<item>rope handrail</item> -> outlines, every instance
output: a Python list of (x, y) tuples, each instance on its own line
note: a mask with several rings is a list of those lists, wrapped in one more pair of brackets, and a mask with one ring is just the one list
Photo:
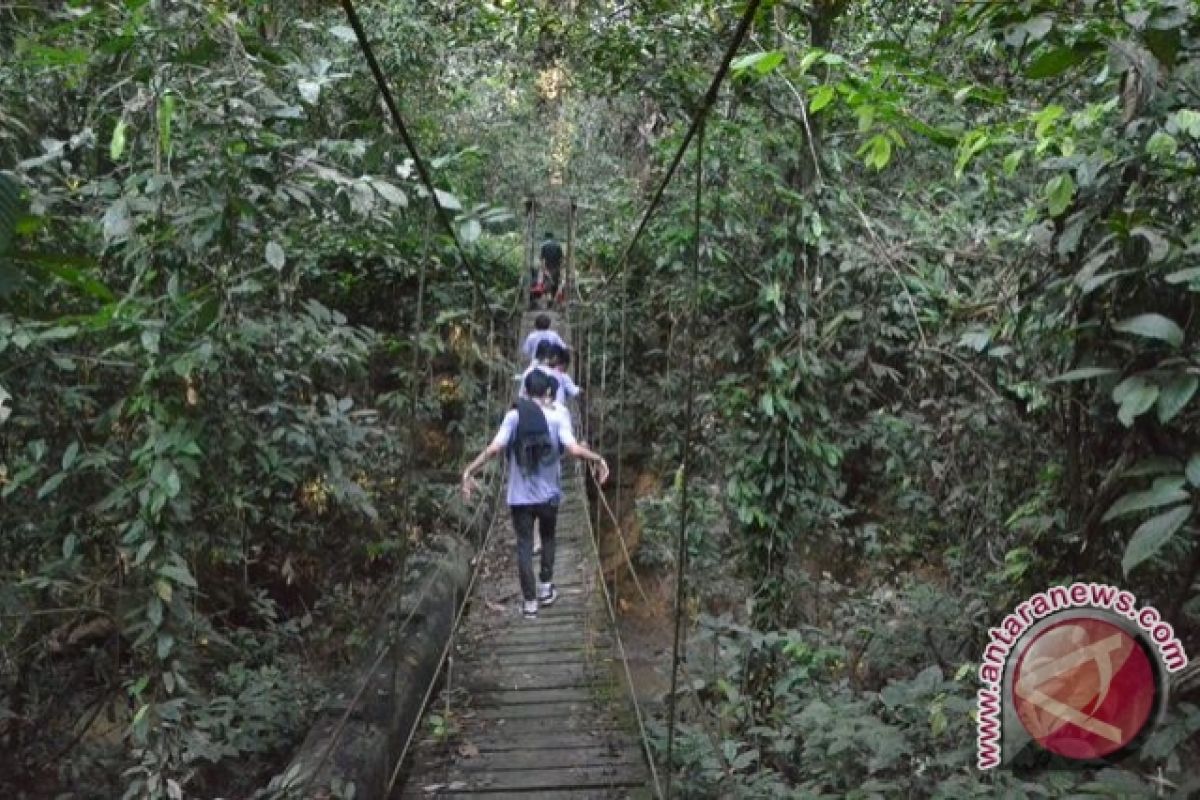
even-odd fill
[[(629, 261), (652, 216), (657, 209), (693, 138), (700, 134), (694, 214), (695, 235), (691, 281), (692, 301), (689, 305), (689, 356), (682, 479), (678, 569), (674, 615), (671, 692), (668, 698), (669, 709), (667, 761), (667, 797), (670, 798), (676, 713), (675, 699), (680, 661), (679, 643), (683, 609), (682, 594), (686, 578), (686, 509), (695, 389), (694, 378), (695, 367), (694, 340), (696, 294), (700, 255), (700, 221), (702, 193), (702, 157), (704, 124), (716, 100), (720, 88), (761, 4), (761, 0), (749, 0), (741, 18), (684, 137), (669, 164), (618, 263), (620, 275), (620, 347), (618, 416), (624, 416), (626, 395), (626, 369), (629, 293)], [(619, 426), (617, 433), (617, 508), (621, 506), (621, 488), (620, 472), (624, 457), (624, 426)]]
[[(374, 660), (367, 669), (358, 687), (335, 726), (329, 740), (316, 763), (309, 772), (304, 784), (304, 794), (310, 788), (312, 781), (316, 778), (336, 747), (345, 731), (347, 724), (379, 668), (423, 605), (437, 578), (443, 574), (444, 568), (440, 563), (426, 579), (418, 596), (399, 628), (390, 634), (388, 642), (382, 647)], [(481, 502), (472, 515), (461, 523), (456, 533), (457, 538), (464, 538), (464, 534), (474, 526), (482, 510), (494, 504)], [(486, 496), (493, 493), (495, 478), (493, 477), (486, 485), (480, 496)]]
[(662, 789), (650, 744), (645, 722), (645, 716), (638, 699), (632, 675), (628, 663), (628, 657), (623, 644), (613, 602), (604, 577), (595, 528), (592, 524), (591, 516), (587, 513), (589, 539), (593, 547), (593, 552), (597, 565), (597, 579), (605, 599), (605, 605), (618, 649), (623, 670), (637, 721), (644, 754), (651, 773), (655, 795), (659, 800), (665, 799)]
[[(494, 529), (500, 502), (498, 494), (496, 499), (491, 505), (493, 513), (485, 535), (479, 549), (462, 601), (458, 606), (450, 631), (424, 694), (418, 710), (400, 753), (395, 761), (384, 796), (389, 797), (405, 762), (407, 755), (424, 714), (450, 650), (454, 643), (457, 631), (466, 609), (485, 560), (483, 556), (489, 546)], [(507, 459), (503, 468), (498, 474), (502, 476), (507, 475)]]
[[(675, 699), (680, 661), (679, 643), (683, 609), (682, 597), (686, 579), (686, 531), (688, 486), (695, 391), (694, 381), (695, 363), (694, 344), (691, 340), (695, 322), (695, 297), (700, 256), (700, 234), (703, 140), (704, 124), (716, 100), (722, 84), (762, 1), (749, 0), (734, 34), (676, 152), (650, 200), (618, 262), (621, 279), (621, 306), (619, 408), (623, 413), (626, 395), (626, 364), (629, 261), (694, 138), (699, 135), (696, 184), (694, 257), (692, 268), (692, 300), (689, 311), (689, 354), (682, 480), (678, 569), (674, 616), (674, 632), (667, 755), (667, 795), (663, 793), (617, 621), (616, 613), (603, 572), (598, 545), (590, 514), (586, 515), (606, 606), (636, 714), (643, 747), (658, 799), (671, 796), (671, 768), (676, 720)], [(340, 0), (397, 129), (434, 204), (440, 222), (450, 236), (467, 271), (478, 303), (489, 309), (474, 264), (468, 256), (407, 129), (351, 1)], [(394, 786), (452, 644), (484, 559), (477, 558), (463, 601), (459, 606), (433, 677), (427, 687), (418, 714), (392, 772), (387, 792)], [(618, 427), (616, 472), (617, 506), (621, 507), (621, 466), (623, 459), (623, 426)], [(485, 551), (495, 527), (495, 509), (480, 551)], [(364, 683), (345, 715), (342, 725), (365, 688)], [(371, 673), (391, 647), (387, 646), (376, 660)], [(332, 750), (332, 742), (317, 769)], [(522, 295), (519, 287), (516, 304), (520, 304)], [(615, 520), (619, 515), (608, 509)]]
[(648, 599), (633, 564), (627, 543), (621, 531), (620, 523), (608, 502), (599, 484), (593, 476), (593, 481), (596, 485), (598, 496), (604, 509), (612, 522), (619, 541), (627, 568), (643, 601), (648, 603)]

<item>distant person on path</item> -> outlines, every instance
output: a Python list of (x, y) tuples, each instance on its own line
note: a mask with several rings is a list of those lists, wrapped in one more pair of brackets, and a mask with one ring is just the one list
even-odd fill
[[(550, 606), (558, 597), (553, 581), (557, 512), (562, 499), (560, 462), (563, 452), (598, 464), (598, 480), (604, 484), (609, 474), (608, 465), (600, 455), (575, 440), (569, 414), (552, 400), (557, 388), (555, 378), (536, 368), (525, 379), (525, 389), (532, 400), (520, 399), (505, 416), (492, 442), (467, 466), (462, 475), (462, 492), (468, 500), (476, 486), (472, 476), (486, 461), (502, 453), (506, 454), (509, 470), (507, 497), (516, 538), (519, 581), (523, 598), (522, 613), (526, 619), (536, 618), (540, 606)], [(538, 579), (535, 583), (532, 561), (532, 533), (535, 519), (540, 529), (543, 544)]]
[(560, 244), (556, 241), (552, 232), (546, 232), (540, 251), (542, 265), (549, 277), (549, 285), (546, 290), (552, 302), (557, 297), (560, 281), (563, 250)]
[(533, 362), (540, 341), (547, 341), (554, 345), (566, 347), (566, 345), (557, 332), (551, 329), (552, 319), (546, 314), (539, 314), (535, 319), (535, 328), (528, 336), (522, 346), (522, 353)]

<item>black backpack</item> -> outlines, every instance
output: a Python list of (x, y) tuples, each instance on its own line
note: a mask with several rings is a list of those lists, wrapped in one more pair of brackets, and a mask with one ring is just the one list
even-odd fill
[(529, 476), (541, 467), (550, 465), (556, 462), (563, 452), (561, 443), (556, 447), (550, 435), (548, 424), (540, 405), (530, 400), (521, 397), (513, 406), (518, 412), (517, 430), (508, 447), (508, 451), (524, 476)]
[(563, 258), (563, 252), (561, 247), (555, 240), (551, 239), (544, 242), (541, 248), (541, 253), (542, 257), (546, 262), (548, 267), (555, 268), (560, 264)]

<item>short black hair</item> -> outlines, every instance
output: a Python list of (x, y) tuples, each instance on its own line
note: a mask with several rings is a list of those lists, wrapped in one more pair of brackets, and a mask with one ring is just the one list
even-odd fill
[(569, 349), (560, 345), (552, 344), (549, 356), (550, 363), (555, 366), (565, 368), (569, 367), (570, 361), (570, 356)]
[(548, 394), (556, 394), (558, 389), (558, 380), (540, 369), (534, 369), (525, 377), (525, 389), (528, 395), (532, 398), (537, 398), (544, 397)]
[(539, 330), (546, 330), (550, 329), (552, 322), (550, 317), (546, 314), (539, 314), (535, 319), (535, 327)]
[(552, 239), (554, 238), (554, 234), (552, 232), (548, 231), (543, 235), (548, 239)]
[(546, 339), (543, 339), (538, 342), (534, 356), (537, 361), (546, 361), (552, 355), (552, 350), (556, 345), (552, 342)]

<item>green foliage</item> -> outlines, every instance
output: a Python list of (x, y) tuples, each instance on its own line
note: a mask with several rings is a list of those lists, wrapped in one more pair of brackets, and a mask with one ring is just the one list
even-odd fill
[[(633, 557), (638, 566), (657, 571), (674, 570), (677, 560), (681, 499), (678, 485), (673, 485), (665, 493), (638, 499), (636, 508), (641, 531), (641, 538)], [(720, 508), (713, 492), (707, 491), (707, 487), (695, 486), (689, 492), (689, 503), (687, 537), (688, 557), (691, 562), (701, 567), (714, 564), (719, 560), (721, 547), (716, 534), (721, 524)]]
[[(708, 122), (699, 293), (691, 296), (692, 188), (679, 179), (630, 264), (628, 298), (610, 269), (697, 102), (728, 33), (729, 8), (709, 1), (629, 3), (386, 3), (364, 8), (385, 72), (394, 77), (460, 237), (478, 255), (494, 298), (506, 298), (522, 267), (522, 239), (507, 208), (551, 183), (584, 202), (582, 293), (594, 318), (591, 387), (610, 387), (590, 410), (606, 417), (604, 451), (635, 441), (622, 470), (676, 475), (685, 422), (697, 430), (689, 541), (697, 600), (730, 616), (703, 620), (691, 643), (711, 664), (686, 680), (694, 693), (673, 766), (689, 796), (1073, 796), (1141, 794), (1157, 769), (1187, 792), (1196, 706), (1178, 702), (1129, 769), (986, 779), (972, 770), (971, 668), (986, 630), (1028, 592), (1073, 577), (1123, 583), (1165, 611), (1181, 636), (1194, 638), (1200, 607), (1194, 493), (1200, 485), (1195, 314), (1200, 111), (1196, 109), (1198, 13), (1186, 0), (1097, 3), (782, 3), (761, 13)], [(185, 1), (8, 10), (0, 51), (0, 205), (0, 491), (5, 511), (0, 610), (20, 622), (0, 632), (1, 731), (31, 765), (54, 754), (44, 730), (71, 730), (90, 708), (118, 708), (116, 742), (94, 732), (60, 759), (60, 782), (136, 798), (248, 793), (297, 733), (320, 690), (299, 662), (315, 646), (333, 654), (356, 640), (338, 629), (445, 509), (441, 495), (402, 479), (409, 465), (445, 466), (483, 391), (481, 331), (445, 238), (426, 238), (429, 202), (388, 128), (343, 18), (324, 6)], [(673, 562), (679, 497), (676, 486), (638, 501), (645, 568)], [(695, 419), (682, 420), (683, 365), (693, 343), (699, 369)], [(630, 382), (618, 405), (613, 389), (617, 348), (625, 344)], [(543, 200), (538, 221), (561, 228), (562, 201)], [(442, 446), (412, 449), (410, 420)], [(62, 709), (49, 700), (60, 685), (74, 690)], [(435, 736), (453, 733), (453, 718), (432, 721)], [(221, 783), (247, 762), (243, 784)]]
[[(412, 370), (419, 272), (426, 270), (421, 363), (440, 362), (427, 384), (460, 372), (458, 403), (474, 405), (486, 384), (474, 373), (486, 358), (468, 287), (455, 274), (444, 242), (428, 234), (427, 200), (402, 149), (374, 108), (375, 90), (333, 8), (133, 2), (85, 7), (8, 10), (0, 44), (0, 161), (16, 167), (0, 176), (0, 485), (4, 513), (0, 602), (8, 623), (0, 634), (0, 684), (7, 712), (0, 733), (24, 770), (52, 760), (61, 781), (113, 797), (247, 796), (296, 742), (320, 698), (321, 671), (336, 670), (355, 621), (364, 621), (365, 598), (446, 510), (409, 472), (458, 457), (443, 409)], [(468, 203), (478, 184), (455, 185), (460, 164), (449, 157), (434, 163), (443, 203), (467, 209), (461, 224), (477, 239), (508, 222), (502, 207)], [(380, 47), (383, 60), (417, 69), (406, 38), (429, 23), (399, 7), (371, 11), (374, 22), (397, 36)], [(92, 708), (108, 708), (120, 696), (114, 736), (94, 735)], [(413, 449), (420, 427), (445, 438), (442, 451)], [(420, 90), (436, 97), (437, 75), (423, 71)]]
[[(691, 194), (685, 179), (670, 188), (630, 284), (634, 373), (654, 390), (629, 392), (636, 426), (626, 440), (653, 439), (650, 468), (667, 475), (679, 465), (677, 432), (686, 337), (698, 337), (702, 479), (725, 483), (725, 516), (708, 529), (731, 531), (716, 567), (691, 580), (702, 604), (735, 609), (751, 656), (718, 657), (678, 751), (677, 774), (694, 796), (1041, 796), (1108, 795), (1147, 791), (1132, 767), (1077, 776), (1038, 774), (1025, 784), (985, 783), (972, 770), (969, 670), (949, 676), (977, 656), (984, 631), (1031, 591), (1075, 577), (1123, 584), (1167, 611), (1176, 630), (1197, 631), (1197, 546), (1192, 508), (1200, 473), (1194, 361), (1197, 232), (1189, 211), (1197, 204), (1196, 8), (1179, 0), (1148, 0), (1119, 7), (1096, 3), (842, 3), (782, 4), (759, 18), (707, 129), (698, 331), (681, 329), (690, 310)], [(646, 173), (662, 165), (704, 84), (702, 38), (724, 36), (713, 4), (635, 7), (611, 20), (591, 16), (588, 45), (574, 62), (586, 85), (637, 85), (650, 99), (627, 115), (624, 140), (657, 144), (648, 167), (637, 149), (629, 157)], [(848, 666), (805, 684), (778, 688), (785, 661), (756, 639), (799, 630), (811, 648), (839, 651)], [(1195, 747), (1173, 737), (1137, 768), (1170, 756), (1174, 776), (1184, 782)], [(705, 590), (732, 569), (749, 588), (745, 604)], [(916, 574), (930, 587), (893, 603), (894, 582)], [(938, 610), (937, 625), (911, 625), (912, 606)], [(661, 496), (640, 501), (645, 525), (667, 501)], [(646, 562), (666, 561), (650, 535)]]

